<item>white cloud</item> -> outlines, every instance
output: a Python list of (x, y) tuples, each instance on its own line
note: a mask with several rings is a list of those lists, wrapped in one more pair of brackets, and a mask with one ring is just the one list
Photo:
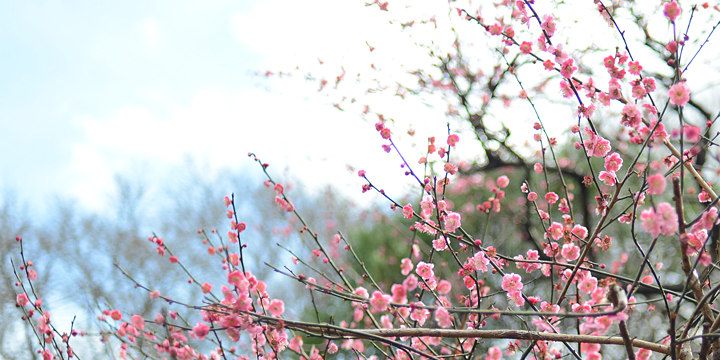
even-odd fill
[[(101, 209), (114, 186), (113, 179), (115, 174), (131, 174), (138, 171), (138, 162), (148, 177), (168, 175), (157, 172), (181, 165), (188, 156), (207, 162), (216, 171), (225, 168), (235, 169), (246, 167), (256, 169), (246, 155), (252, 150), (264, 161), (274, 165), (271, 169), (279, 179), (286, 175), (284, 169), (288, 170), (290, 176), (318, 188), (330, 183), (348, 189), (347, 194), (359, 193), (359, 179), (345, 171), (348, 165), (368, 170), (385, 188), (400, 192), (406, 180), (398, 166), (399, 160), (396, 156), (383, 153), (380, 148), (381, 140), (370, 123), (358, 121), (357, 117), (312, 102), (260, 91), (236, 92), (215, 88), (201, 88), (187, 105), (179, 104), (163, 114), (156, 114), (144, 108), (128, 106), (102, 118), (83, 118), (76, 122), (86, 133), (86, 141), (75, 145), (69, 173), (74, 174), (72, 193), (87, 207)], [(386, 176), (394, 181), (382, 184)]]

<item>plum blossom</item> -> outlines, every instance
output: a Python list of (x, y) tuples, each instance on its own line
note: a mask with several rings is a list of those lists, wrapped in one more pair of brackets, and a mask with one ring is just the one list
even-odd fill
[(661, 195), (664, 193), (666, 186), (666, 180), (663, 174), (658, 173), (650, 176), (647, 178), (649, 188), (648, 189), (648, 194), (653, 195)]
[(557, 240), (556, 241), (562, 237), (564, 233), (564, 229), (562, 225), (561, 224), (557, 222), (553, 222), (547, 231), (546, 236), (550, 236), (553, 240)]
[(549, 15), (544, 15), (544, 20), (541, 24), (542, 29), (544, 30), (548, 37), (552, 37), (554, 34), (556, 30), (556, 25), (554, 21), (554, 17)]
[(375, 311), (386, 311), (391, 301), (392, 297), (379, 291), (375, 291), (372, 295), (370, 302), (371, 305)]
[(650, 233), (654, 237), (660, 236), (658, 234), (671, 235), (678, 229), (678, 219), (674, 209), (669, 203), (662, 203), (657, 206), (657, 211), (651, 208), (642, 211), (641, 216), (641, 223), (644, 229)]
[(434, 277), (434, 273), (433, 269), (435, 264), (431, 263), (426, 263), (421, 261), (417, 265), (416, 269), (416, 273), (426, 280)]
[(412, 271), (413, 267), (413, 265), (412, 261), (408, 258), (405, 258), (401, 260), (401, 274), (405, 276), (406, 276)]
[(684, 82), (679, 82), (671, 87), (668, 93), (668, 97), (670, 98), (670, 103), (674, 105), (684, 106), (689, 100), (690, 91)]
[(675, 22), (675, 21), (680, 14), (681, 10), (677, 2), (675, 1), (671, 1), (673, 2), (665, 3), (663, 13), (671, 22)]
[(504, 275), (502, 283), (502, 289), (509, 292), (518, 292), (523, 289), (523, 285), (522, 280), (520, 275), (513, 273), (509, 273)]
[(591, 276), (587, 276), (580, 281), (579, 286), (579, 290), (582, 292), (587, 294), (591, 294), (597, 287), (597, 283), (598, 283), (597, 279)]
[(273, 299), (268, 306), (268, 312), (274, 317), (278, 317), (284, 313), (284, 302), (281, 300), (277, 299)]
[[(421, 326), (425, 324), (426, 320), (430, 317), (430, 313), (427, 309), (421, 308), (414, 308), (411, 313), (410, 315), (410, 319), (417, 321)], [(424, 306), (425, 305), (421, 302), (416, 302), (418, 303), (414, 303), (414, 305)]]
[(607, 172), (617, 172), (621, 168), (623, 163), (623, 159), (621, 157), (618, 153), (614, 152), (605, 158), (605, 162), (604, 166)]
[(443, 328), (447, 328), (451, 326), (452, 326), (452, 321), (453, 319), (451, 314), (443, 307), (438, 307), (435, 311), (435, 317), (434, 315), (435, 320), (440, 327)]
[(199, 340), (202, 340), (208, 335), (209, 331), (209, 326), (206, 324), (201, 322), (197, 322), (195, 327), (193, 327), (193, 333), (197, 336)]
[(445, 217), (445, 227), (447, 231), (451, 233), (461, 226), (460, 215), (460, 214), (453, 212), (448, 212), (448, 213)]
[(507, 176), (503, 175), (497, 179), (497, 183), (500, 188), (504, 188), (508, 186), (509, 184), (509, 179)]
[(562, 256), (566, 258), (567, 260), (572, 261), (573, 261), (579, 258), (580, 254), (580, 248), (576, 245), (573, 243), (568, 243), (564, 245), (563, 246), (561, 252)]
[(407, 205), (403, 207), (403, 216), (408, 219), (412, 219), (413, 215), (413, 209), (412, 204), (407, 204)]
[(488, 270), (487, 264), (488, 265), (490, 260), (486, 257), (484, 252), (480, 251), (480, 252), (476, 253), (473, 257), (468, 259), (468, 261), (471, 266), (473, 270), (478, 271), (487, 272)]
[(611, 171), (601, 171), (598, 176), (600, 181), (602, 181), (605, 185), (609, 186), (613, 186), (617, 183), (617, 178), (615, 173)]

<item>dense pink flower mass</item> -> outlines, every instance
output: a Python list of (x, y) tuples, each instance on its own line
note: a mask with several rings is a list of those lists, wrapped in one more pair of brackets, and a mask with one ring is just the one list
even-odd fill
[(647, 209), (642, 211), (641, 216), (641, 222), (644, 229), (650, 233), (654, 238), (661, 234), (666, 235), (672, 235), (678, 228), (678, 219), (674, 209), (669, 203), (662, 203), (657, 206), (657, 211), (652, 208)]

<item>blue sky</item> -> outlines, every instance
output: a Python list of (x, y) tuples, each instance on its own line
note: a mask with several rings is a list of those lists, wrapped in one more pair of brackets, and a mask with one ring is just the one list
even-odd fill
[[(318, 166), (317, 159), (328, 160), (327, 153), (337, 153), (331, 170), (340, 173), (362, 142), (332, 140), (331, 131), (341, 130), (373, 137), (373, 130), (354, 116), (333, 110), (322, 96), (313, 93), (317, 85), (301, 81), (264, 79), (257, 71), (291, 69), (298, 64), (315, 62), (324, 52), (329, 58), (340, 49), (327, 45), (348, 37), (348, 33), (328, 34), (326, 26), (340, 26), (317, 8), (333, 11), (332, 2), (318, 3), (316, 9), (292, 1), (122, 2), (45, 1), (41, 2), (5, 2), (0, 7), (0, 109), (0, 189), (15, 191), (21, 201), (31, 202), (31, 209), (42, 209), (44, 201), (55, 196), (77, 200), (90, 209), (102, 208), (113, 188), (113, 175), (136, 176), (158, 182), (188, 159), (199, 160), (212, 171), (248, 165), (247, 151), (255, 151), (280, 169), (299, 165), (309, 176), (296, 176), (310, 183), (327, 175), (307, 164)], [(369, 52), (360, 37), (351, 46)]]

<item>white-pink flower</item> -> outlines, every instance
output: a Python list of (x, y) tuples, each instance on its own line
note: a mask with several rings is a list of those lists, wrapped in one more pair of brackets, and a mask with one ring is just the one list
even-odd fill
[(579, 257), (580, 253), (580, 248), (576, 245), (573, 243), (568, 243), (564, 245), (563, 246), (561, 252), (562, 256), (566, 258), (567, 260), (572, 261), (576, 260)]
[(413, 267), (412, 261), (408, 258), (405, 258), (401, 260), (401, 274), (405, 276), (409, 274), (412, 271)]
[(461, 221), (460, 214), (453, 212), (448, 212), (448, 213), (445, 217), (445, 229), (449, 232), (451, 233), (461, 226)]
[(611, 172), (617, 172), (621, 168), (623, 163), (623, 159), (621, 157), (618, 153), (614, 152), (605, 158), (605, 162), (604, 166), (606, 171)]
[(443, 307), (438, 307), (435, 311), (435, 317), (434, 315), (435, 320), (437, 323), (441, 328), (447, 328), (451, 326), (452, 326), (452, 315)]
[(434, 264), (430, 263), (426, 263), (421, 261), (422, 262), (419, 262), (416, 268), (416, 273), (426, 280), (434, 277), (434, 273), (433, 268), (434, 268)]
[(650, 176), (647, 178), (649, 188), (648, 189), (648, 194), (655, 195), (661, 195), (664, 193), (666, 186), (666, 180), (663, 174), (658, 173)]
[(392, 297), (379, 291), (375, 291), (372, 295), (370, 302), (371, 305), (375, 311), (386, 311), (391, 301)]
[(690, 91), (684, 82), (679, 82), (671, 87), (668, 94), (671, 104), (676, 105), (683, 106), (689, 101), (690, 97), (689, 98)]
[(521, 276), (517, 274), (513, 273), (509, 273), (504, 275), (502, 283), (502, 289), (509, 292), (518, 292), (523, 289), (523, 285)]

